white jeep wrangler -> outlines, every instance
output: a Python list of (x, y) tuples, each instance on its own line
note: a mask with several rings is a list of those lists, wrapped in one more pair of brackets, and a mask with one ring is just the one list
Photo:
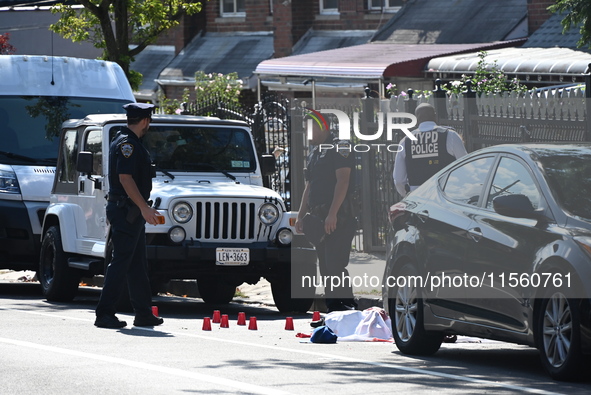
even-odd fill
[[(293, 248), (295, 213), (287, 212), (285, 204), (279, 194), (263, 186), (263, 177), (275, 171), (275, 158), (271, 155), (257, 156), (251, 132), (246, 123), (207, 117), (154, 115), (144, 143), (151, 153), (155, 174), (150, 200), (165, 218), (165, 223), (156, 226), (146, 225), (147, 252), (150, 275), (154, 288), (171, 279), (196, 279), (201, 298), (208, 303), (227, 303), (232, 300), (237, 286), (243, 282), (256, 283), (262, 276), (269, 280), (276, 305), (280, 311), (306, 311), (311, 306), (314, 289), (298, 293), (298, 298), (292, 298), (291, 288), (297, 286), (296, 276), (316, 274), (316, 259), (313, 249), (305, 247)], [(108, 154), (110, 142), (126, 123), (125, 114), (92, 115), (80, 120), (70, 120), (63, 124), (56, 172), (49, 205), (44, 218), (39, 270), (38, 276), (46, 299), (66, 301), (74, 299), (81, 278), (103, 274), (112, 254), (110, 231), (105, 212), (108, 183)]]

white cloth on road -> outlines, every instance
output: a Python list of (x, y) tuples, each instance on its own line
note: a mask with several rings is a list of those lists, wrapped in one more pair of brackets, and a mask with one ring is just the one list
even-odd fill
[(391, 321), (383, 309), (377, 307), (373, 307), (362, 311), (355, 310), (343, 311), (335, 311), (328, 314), (324, 317), (325, 325), (329, 327), (338, 337), (338, 341), (393, 341), (391, 325)]

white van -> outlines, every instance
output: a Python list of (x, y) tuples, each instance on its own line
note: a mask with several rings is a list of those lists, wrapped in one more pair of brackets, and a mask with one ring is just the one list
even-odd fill
[(37, 270), (39, 263), (41, 229), (45, 211), (48, 205), (57, 161), (59, 138), (62, 123), (69, 118), (84, 118), (87, 114), (106, 113), (120, 113), (124, 104), (135, 101), (131, 88), (123, 71), (116, 63), (105, 61), (64, 57), (16, 55), (2, 55), (0, 59), (0, 77), (2, 81), (0, 92), (0, 268)]

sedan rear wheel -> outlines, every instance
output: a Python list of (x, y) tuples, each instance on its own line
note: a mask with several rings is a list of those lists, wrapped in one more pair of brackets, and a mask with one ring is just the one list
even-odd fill
[(538, 321), (537, 331), (540, 354), (544, 367), (551, 377), (557, 380), (572, 380), (580, 377), (584, 363), (581, 351), (580, 334), (580, 317), (579, 306), (576, 300), (567, 298), (561, 291), (551, 290), (541, 303), (541, 311)]
[(430, 333), (424, 330), (423, 323), (423, 302), (420, 296), (420, 291), (411, 279), (419, 275), (413, 264), (407, 263), (400, 270), (396, 276), (399, 279), (406, 279), (406, 281), (393, 289), (393, 296), (390, 300), (390, 304), (389, 309), (394, 319), (394, 329), (393, 333), (396, 344), (399, 350), (404, 354), (417, 355), (429, 355), (434, 353), (440, 348), (443, 338), (443, 334), (439, 333)]

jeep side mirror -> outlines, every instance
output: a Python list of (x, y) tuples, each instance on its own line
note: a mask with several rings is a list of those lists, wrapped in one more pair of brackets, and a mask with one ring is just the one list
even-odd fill
[(269, 176), (276, 172), (276, 163), (275, 156), (270, 154), (263, 154), (261, 157), (261, 172), (263, 176)]
[(83, 151), (78, 154), (76, 166), (76, 169), (78, 172), (85, 173), (89, 176), (92, 174), (93, 168), (93, 154), (90, 152)]

